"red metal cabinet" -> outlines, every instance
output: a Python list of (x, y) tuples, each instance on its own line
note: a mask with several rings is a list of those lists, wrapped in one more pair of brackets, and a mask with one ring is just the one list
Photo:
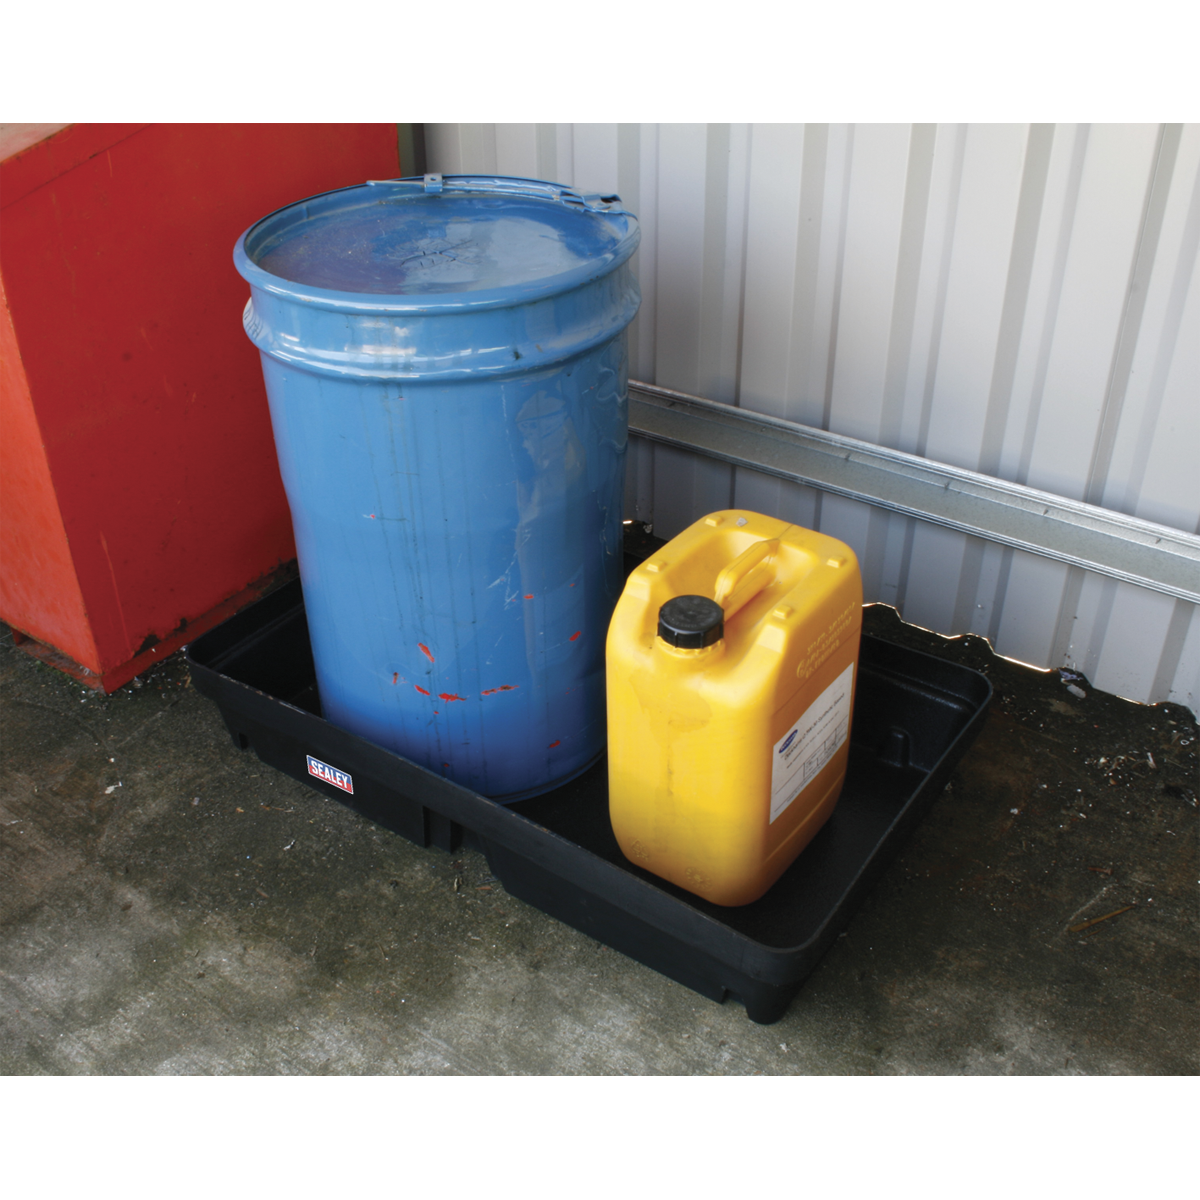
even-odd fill
[(302, 196), (399, 173), (396, 125), (70, 125), (48, 134), (12, 126), (0, 135), (0, 614), (34, 652), (109, 692), (253, 598), (294, 558), (290, 519), (278, 472), (258, 356), (240, 326), (248, 290), (231, 263), (235, 239), (255, 219)]

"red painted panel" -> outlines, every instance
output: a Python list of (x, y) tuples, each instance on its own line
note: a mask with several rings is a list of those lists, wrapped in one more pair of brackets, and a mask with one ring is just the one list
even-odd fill
[[(242, 591), (294, 554), (289, 515), (279, 479), (258, 358), (240, 326), (248, 289), (232, 267), (232, 246), (246, 225), (301, 196), (398, 173), (395, 125), (153, 125), (137, 128), (72, 126), (4, 164), (0, 250), (12, 319), (67, 538), (98, 653), (97, 671), (106, 676)], [(5, 567), (32, 574), (36, 564), (19, 562)]]
[(4, 292), (0, 276), (0, 515), (0, 605), (7, 617), (22, 633), (60, 647), (79, 663), (93, 671), (98, 669), (98, 658), (71, 557)]
[(7, 207), (89, 159), (105, 152), (117, 143), (146, 127), (140, 124), (71, 124), (52, 135), (5, 158), (0, 164), (0, 207)]

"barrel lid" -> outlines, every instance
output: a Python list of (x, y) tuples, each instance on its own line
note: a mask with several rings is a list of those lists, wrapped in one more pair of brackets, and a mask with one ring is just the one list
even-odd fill
[(622, 208), (617, 196), (584, 195), (557, 184), (508, 177), (428, 175), (422, 178), (372, 182), (316, 196), (281, 209), (253, 225), (239, 241), (234, 262), (252, 284), (285, 294), (315, 291), (318, 299), (330, 295), (388, 297), (402, 301), (396, 306), (421, 308), (484, 307), (566, 290), (615, 268), (632, 254), (639, 239), (636, 219)]
[(672, 646), (687, 649), (700, 649), (713, 644), (723, 637), (724, 612), (721, 606), (708, 597), (688, 594), (672, 598), (660, 607), (658, 622), (658, 636)]

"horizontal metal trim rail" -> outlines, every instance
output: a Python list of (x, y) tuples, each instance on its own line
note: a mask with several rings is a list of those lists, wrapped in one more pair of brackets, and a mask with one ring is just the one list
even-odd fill
[(1200, 537), (1098, 507), (739, 408), (632, 381), (630, 387), (630, 433), (646, 439), (803, 484), (1092, 571), (1200, 605)]

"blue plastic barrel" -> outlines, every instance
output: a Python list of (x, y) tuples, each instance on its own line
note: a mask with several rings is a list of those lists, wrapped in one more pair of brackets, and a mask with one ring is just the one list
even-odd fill
[(524, 179), (433, 175), (420, 179), (374, 182), (317, 196), (279, 210), (250, 227), (235, 246), (235, 266), (252, 287), (243, 325), (261, 355), (280, 467), (292, 514), (321, 704), (325, 718), (487, 796), (509, 801), (552, 788), (589, 767), (605, 743), (604, 646), (609, 619), (622, 585), (622, 506), (627, 423), (627, 328), (641, 300), (629, 263), (641, 233), (617, 197), (584, 196), (558, 185)]

